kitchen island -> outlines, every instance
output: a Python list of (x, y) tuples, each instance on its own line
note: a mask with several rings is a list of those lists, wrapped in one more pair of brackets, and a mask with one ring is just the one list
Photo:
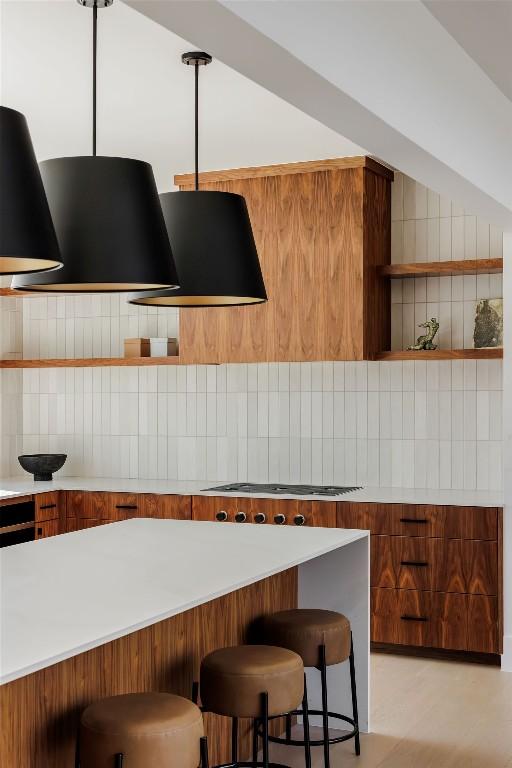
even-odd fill
[[(116, 693), (161, 689), (189, 696), (202, 657), (215, 648), (256, 639), (258, 619), (273, 611), (296, 606), (327, 608), (344, 612), (351, 620), (354, 636), (361, 730), (368, 730), (369, 678), (369, 539), (367, 531), (313, 528), (219, 525), (214, 523), (139, 518), (6, 548), (0, 553), (1, 595), (0, 698), (1, 717), (0, 764), (24, 768), (66, 768), (73, 764), (74, 742), (80, 712), (91, 701)], [(227, 759), (228, 721), (207, 715), (206, 722), (214, 762)], [(332, 681), (330, 710), (351, 712), (347, 669), (329, 668), (331, 674), (346, 676)], [(309, 671), (312, 704), (318, 703), (318, 672)], [(247, 748), (247, 727), (241, 735), (242, 749)]]

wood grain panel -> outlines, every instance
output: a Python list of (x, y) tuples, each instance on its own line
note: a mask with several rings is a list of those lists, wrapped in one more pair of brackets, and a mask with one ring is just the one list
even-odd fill
[(336, 527), (336, 502), (321, 502), (298, 500), (291, 500), (276, 498), (265, 499), (244, 497), (219, 497), (193, 496), (192, 501), (192, 519), (197, 520), (207, 520), (214, 521), (218, 512), (225, 511), (228, 517), (226, 522), (234, 522), (236, 513), (243, 512), (246, 516), (246, 523), (258, 523), (256, 515), (261, 514), (265, 515), (265, 524), (276, 524), (275, 517), (282, 514), (285, 518), (284, 524), (294, 525), (300, 522), (302, 525), (302, 520), (295, 520), (299, 516), (304, 516), (304, 525), (324, 527)]
[(57, 535), (61, 532), (60, 527), (60, 523), (59, 519), (52, 519), (50, 520), (43, 521), (36, 523), (35, 529), (35, 539), (39, 539)]
[[(136, 691), (167, 691), (189, 697), (193, 680), (198, 678), (200, 660), (207, 653), (220, 647), (246, 642), (254, 621), (271, 612), (297, 606), (297, 571), (292, 569), (119, 639), (8, 684), (0, 687), (0, 765), (19, 768), (68, 768), (73, 765), (75, 737), (80, 714), (89, 703), (107, 696)], [(207, 715), (206, 724), (212, 764), (228, 761), (229, 720)], [(244, 726), (240, 745), (243, 756), (248, 754), (247, 723)]]
[(499, 359), (503, 358), (503, 348), (497, 348), (459, 349), (440, 349), (425, 351), (402, 350), (396, 351), (379, 351), (372, 358), (377, 361), (390, 360), (441, 360), (464, 359)]
[(58, 491), (50, 491), (52, 492), (39, 493), (34, 496), (35, 508), (35, 519), (37, 522), (50, 520), (66, 516), (62, 514), (61, 505), (61, 493)]
[(503, 258), (493, 258), (491, 259), (476, 259), (433, 262), (392, 264), (388, 264), (378, 267), (377, 271), (380, 276), (394, 278), (409, 278), (420, 277), (499, 273), (503, 271)]
[(490, 595), (496, 595), (498, 591), (498, 554), (496, 542), (455, 539), (431, 539), (434, 566), (433, 589), (437, 591), (466, 593)]
[[(206, 183), (221, 182), (238, 179), (247, 179), (285, 175), (309, 173), (320, 171), (339, 170), (354, 168), (367, 168), (391, 181), (394, 179), (393, 171), (369, 157), (363, 156), (352, 156), (354, 157), (339, 158), (262, 166), (210, 171), (199, 173), (199, 181), (201, 186)], [(174, 185), (181, 187), (194, 185), (194, 174), (179, 174), (174, 176)]]
[(373, 534), (392, 534), (391, 511), (396, 508), (400, 513), (403, 505), (393, 505), (359, 502), (337, 502), (337, 525), (341, 528), (352, 528), (369, 530)]
[(69, 518), (77, 518), (86, 516), (85, 510), (86, 498), (86, 493), (80, 490), (64, 491), (66, 499), (66, 516)]
[(141, 494), (141, 517), (190, 520), (191, 518), (191, 505), (192, 501), (191, 496), (187, 496), (156, 494)]
[(469, 650), (469, 622), (467, 596), (459, 594), (433, 593), (432, 598), (432, 614), (430, 626), (430, 635), (428, 645), (439, 648), (455, 650)]
[[(205, 176), (201, 182), (201, 189), (228, 191), (243, 195), (247, 202), (269, 299), (267, 304), (250, 307), (183, 309), (180, 313), (180, 353), (182, 363), (200, 363), (360, 359), (389, 344), (389, 283), (377, 277), (376, 266), (390, 261), (390, 181), (366, 167), (358, 166), (278, 175)], [(192, 188), (188, 180), (180, 185), (184, 191)]]
[(112, 496), (106, 492), (98, 492), (84, 492), (84, 502), (83, 511), (81, 516), (87, 518), (91, 518), (107, 520), (113, 519), (113, 508), (110, 496)]
[(371, 539), (371, 587), (377, 587), (427, 590), (432, 589), (433, 573), (433, 562), (431, 546), (431, 540), (419, 537), (381, 536), (373, 535)]
[(0, 502), (0, 508), (4, 506), (8, 506), (30, 502), (34, 501), (34, 497), (31, 495), (22, 495), (18, 496), (14, 496), (9, 498), (1, 499)]
[(0, 360), (0, 368), (14, 369), (15, 368), (52, 368), (85, 367), (141, 366), (156, 365), (178, 365), (183, 361), (177, 356), (172, 356), (168, 357), (114, 358), (85, 358), (65, 359), (61, 358), (55, 359), (32, 359)]
[(499, 630), (498, 603), (496, 598), (488, 597), (481, 595), (466, 595), (468, 610), (468, 650), (485, 653), (498, 653), (502, 652), (502, 637), (498, 634)]

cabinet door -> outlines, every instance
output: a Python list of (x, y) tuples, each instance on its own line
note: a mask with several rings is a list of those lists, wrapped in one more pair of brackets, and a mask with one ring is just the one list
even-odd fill
[(113, 515), (113, 511), (111, 501), (111, 494), (104, 492), (86, 492), (84, 495), (84, 503), (81, 517), (106, 520), (112, 519)]
[(135, 517), (139, 517), (143, 516), (142, 511), (142, 499), (141, 495), (130, 493), (108, 493), (107, 505), (108, 509), (107, 514), (108, 519), (118, 521), (129, 519)]
[(35, 518), (36, 522), (52, 520), (60, 517), (61, 513), (60, 491), (52, 491), (34, 495), (35, 509)]
[(371, 587), (428, 590), (432, 589), (433, 563), (431, 540), (426, 538), (416, 537), (390, 536), (371, 536)]
[(53, 519), (40, 522), (36, 523), (35, 532), (35, 539), (39, 539), (54, 536), (60, 533), (59, 526), (59, 519)]
[(73, 490), (64, 492), (65, 497), (66, 517), (76, 519), (86, 517), (85, 506), (86, 508), (86, 498), (88, 494), (82, 491)]
[(498, 591), (498, 547), (497, 542), (456, 539), (432, 539), (433, 557), (435, 564), (433, 589), (442, 592), (452, 592), (491, 595), (496, 595)]
[(143, 517), (190, 520), (192, 515), (191, 507), (192, 503), (192, 496), (187, 496), (156, 494), (143, 494), (141, 497), (141, 514)]
[(375, 642), (425, 647), (431, 646), (431, 629), (432, 593), (412, 590), (381, 589), (371, 588), (371, 639)]

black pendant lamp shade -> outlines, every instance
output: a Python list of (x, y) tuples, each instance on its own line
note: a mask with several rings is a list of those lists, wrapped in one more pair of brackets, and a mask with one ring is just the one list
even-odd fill
[(20, 112), (0, 105), (0, 275), (56, 269), (62, 264), (57, 240), (26, 120)]
[(95, 156), (49, 159), (40, 164), (41, 172), (64, 261), (64, 267), (54, 273), (18, 276), (13, 280), (13, 286), (22, 290), (76, 292), (130, 291), (136, 288), (158, 288), (171, 285), (176, 285), (178, 281), (152, 170), (150, 165), (140, 160)]
[(158, 306), (179, 306), (183, 307), (228, 306), (261, 303), (267, 299), (246, 203), (242, 196), (226, 192), (208, 191), (169, 192), (160, 196), (167, 229), (180, 278), (181, 289), (173, 291), (158, 291), (135, 295), (130, 299), (131, 303)]
[(155, 306), (192, 307), (249, 305), (265, 302), (267, 297), (245, 199), (240, 195), (226, 192), (199, 190), (198, 175), (198, 76), (199, 66), (209, 64), (212, 58), (204, 52), (193, 52), (182, 55), (183, 63), (195, 65), (195, 190), (164, 193), (160, 198), (168, 233), (180, 280), (180, 289), (171, 291), (167, 290), (135, 293), (130, 298), (130, 303)]
[(63, 268), (53, 273), (19, 276), (13, 279), (13, 287), (25, 291), (80, 293), (87, 292), (110, 292), (177, 287), (178, 279), (152, 169), (148, 163), (137, 160), (96, 155), (96, 71), (97, 49), (97, 9), (111, 5), (112, 0), (77, 0), (80, 4), (93, 9), (93, 89), (92, 156), (67, 157), (48, 160), (39, 165), (63, 261)]

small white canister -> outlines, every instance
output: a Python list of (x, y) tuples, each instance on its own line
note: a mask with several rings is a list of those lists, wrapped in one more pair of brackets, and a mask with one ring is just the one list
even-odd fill
[(150, 357), (160, 357), (177, 356), (177, 339), (171, 338), (150, 338)]

